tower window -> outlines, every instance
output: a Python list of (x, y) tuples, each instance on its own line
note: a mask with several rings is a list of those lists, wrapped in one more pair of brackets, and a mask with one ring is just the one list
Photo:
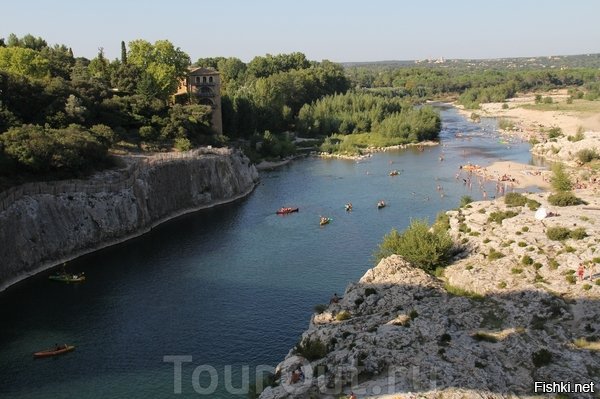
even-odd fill
[(213, 78), (211, 75), (209, 78), (209, 82), (212, 83), (213, 82)]
[(203, 79), (203, 83), (206, 83), (207, 81), (207, 79), (204, 75)]

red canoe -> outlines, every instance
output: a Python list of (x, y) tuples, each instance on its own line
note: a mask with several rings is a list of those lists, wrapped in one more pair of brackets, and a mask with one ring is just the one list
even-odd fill
[(33, 353), (34, 358), (38, 358), (49, 357), (60, 355), (74, 350), (76, 346), (68, 345), (64, 345), (62, 346), (37, 352)]
[(299, 210), (299, 208), (295, 208), (283, 207), (285, 208), (281, 208), (275, 213), (278, 214), (287, 214), (300, 211)]

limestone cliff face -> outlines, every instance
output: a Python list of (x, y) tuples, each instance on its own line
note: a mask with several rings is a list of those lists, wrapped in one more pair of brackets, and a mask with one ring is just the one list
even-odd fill
[(217, 149), (191, 152), (183, 154), (129, 159), (128, 170), (107, 172), (77, 184), (68, 185), (55, 194), (45, 185), (33, 195), (31, 187), (26, 194), (21, 193), (11, 204), (0, 209), (0, 289), (35, 272), (60, 262), (124, 240), (143, 233), (159, 223), (184, 213), (241, 198), (251, 192), (259, 178), (256, 169), (242, 153), (228, 149)]

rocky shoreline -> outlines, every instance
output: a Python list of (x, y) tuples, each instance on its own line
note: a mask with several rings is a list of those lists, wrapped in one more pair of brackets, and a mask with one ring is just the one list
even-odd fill
[(190, 152), (137, 157), (128, 160), (130, 167), (121, 171), (110, 171), (96, 175), (86, 181), (58, 182), (51, 184), (30, 185), (11, 201), (10, 205), (0, 211), (0, 257), (4, 260), (0, 269), (0, 291), (23, 279), (64, 262), (111, 245), (117, 244), (145, 233), (157, 225), (187, 213), (237, 200), (251, 193), (258, 181), (258, 171), (240, 151), (228, 149), (204, 149)]
[[(536, 381), (566, 381), (596, 385), (595, 393), (584, 392), (564, 397), (597, 398), (600, 379), (600, 201), (597, 171), (582, 167), (574, 160), (580, 148), (596, 148), (600, 154), (598, 133), (585, 132), (582, 140), (574, 141), (566, 137), (535, 145), (532, 152), (551, 160), (559, 160), (574, 168), (569, 172), (578, 189), (574, 193), (586, 203), (567, 207), (551, 206), (548, 200), (549, 193), (525, 194), (522, 205), (512, 206), (503, 197), (490, 201), (475, 202), (446, 213), (450, 232), (460, 252), (438, 277), (431, 276), (395, 255), (382, 260), (376, 267), (369, 269), (359, 281), (348, 286), (342, 299), (314, 315), (298, 344), (277, 367), (276, 385), (265, 389), (260, 398), (344, 398), (352, 392), (360, 398), (446, 398), (535, 398), (543, 394), (534, 390)], [(301, 383), (292, 383), (292, 373), (301, 369), (305, 378)], [(541, 171), (538, 187), (547, 187), (548, 175)], [(550, 217), (536, 218), (537, 207), (544, 208)], [(498, 171), (481, 169), (495, 178)], [(559, 241), (552, 232), (565, 232)], [(521, 138), (530, 137), (530, 132), (522, 131)]]
[[(367, 271), (358, 283), (348, 286), (342, 299), (312, 318), (309, 329), (302, 335), (301, 343), (278, 367), (281, 385), (264, 391), (260, 398), (335, 398), (351, 391), (363, 398), (521, 398), (534, 397), (534, 381), (600, 382), (600, 242), (600, 200), (590, 192), (581, 190), (575, 193), (589, 204), (555, 209), (547, 203), (548, 193), (526, 195), (559, 215), (540, 221), (535, 218), (535, 212), (527, 206), (510, 207), (501, 199), (472, 203), (461, 209), (448, 212), (451, 234), (464, 250), (440, 277), (434, 277), (412, 266), (396, 255), (382, 260), (376, 267)], [(584, 229), (586, 236), (578, 240), (554, 241), (547, 237), (547, 230), (556, 226)], [(310, 378), (301, 387), (290, 383), (290, 375), (299, 365)], [(498, 223), (489, 221), (493, 213), (512, 211), (517, 214)], [(581, 263), (586, 265), (584, 280), (579, 280), (576, 271)], [(322, 352), (315, 355), (308, 349), (317, 342), (323, 346)], [(594, 398), (588, 393), (576, 397)]]

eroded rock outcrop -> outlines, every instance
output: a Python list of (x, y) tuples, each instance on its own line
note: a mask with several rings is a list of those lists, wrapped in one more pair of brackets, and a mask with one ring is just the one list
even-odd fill
[[(463, 245), (465, 251), (438, 279), (414, 267), (398, 256), (389, 257), (365, 273), (358, 283), (349, 285), (340, 303), (330, 305), (323, 313), (314, 315), (299, 344), (277, 368), (279, 385), (265, 389), (260, 398), (337, 398), (352, 391), (360, 398), (517, 398), (541, 397), (542, 392), (535, 392), (535, 381), (600, 384), (600, 322), (600, 275), (597, 265), (600, 260), (600, 219), (597, 196), (591, 192), (577, 192), (589, 205), (551, 209), (557, 214), (540, 222), (528, 206), (508, 207), (503, 200), (476, 202), (461, 210), (449, 212), (450, 230), (456, 241)], [(545, 233), (553, 226), (584, 229), (587, 234), (561, 241), (550, 240)], [(529, 198), (548, 208), (547, 194), (530, 194)], [(292, 374), (299, 366), (306, 379), (292, 383)], [(581, 262), (587, 265), (583, 281), (574, 275)], [(510, 211), (516, 214), (498, 222), (499, 218), (491, 213)], [(571, 397), (594, 398), (594, 394), (581, 392)]]
[(127, 169), (102, 173), (58, 193), (47, 194), (45, 189), (40, 189), (40, 193), (21, 195), (0, 213), (0, 289), (19, 279), (64, 260), (119, 242), (147, 231), (154, 226), (175, 216), (198, 209), (234, 200), (250, 193), (258, 180), (257, 170), (242, 153), (229, 149), (203, 150), (179, 155), (131, 158)]

